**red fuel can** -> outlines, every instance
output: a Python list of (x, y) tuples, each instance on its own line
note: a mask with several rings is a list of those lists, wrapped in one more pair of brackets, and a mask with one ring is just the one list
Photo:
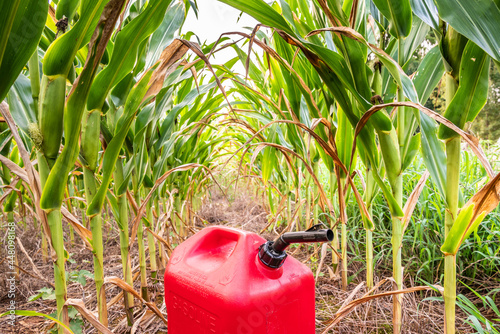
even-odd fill
[(167, 266), (164, 279), (169, 334), (313, 334), (315, 330), (315, 284), (313, 275), (309, 268), (295, 259), (287, 256), (284, 250), (291, 242), (311, 242), (332, 240), (333, 233), (323, 232), (323, 240), (312, 240), (308, 232), (298, 232), (309, 237), (300, 241), (284, 237), (293, 233), (285, 234), (275, 241), (268, 242), (257, 234), (226, 227), (215, 226), (203, 229), (180, 245), (175, 249)]

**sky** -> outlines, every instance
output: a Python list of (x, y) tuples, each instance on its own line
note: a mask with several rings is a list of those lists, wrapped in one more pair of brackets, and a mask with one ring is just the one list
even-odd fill
[[(196, 0), (199, 8), (197, 19), (193, 10), (190, 10), (182, 29), (182, 33), (186, 33), (190, 31), (194, 32), (199, 38), (202, 43), (206, 41), (209, 43), (215, 42), (223, 32), (240, 31), (248, 33), (251, 32), (243, 27), (250, 27), (252, 30), (258, 22), (246, 14), (240, 16), (241, 12), (229, 6), (216, 0)], [(216, 54), (215, 61), (218, 63), (223, 63), (236, 56), (235, 50), (228, 48)], [(241, 38), (237, 36), (232, 37), (228, 36), (233, 39)]]
[(243, 31), (245, 26), (253, 28), (258, 22), (244, 13), (240, 18), (240, 11), (216, 0), (197, 0), (199, 10), (198, 13), (198, 20), (196, 17), (193, 10), (190, 10), (183, 28), (183, 32), (191, 31), (195, 32), (199, 37), (201, 41), (214, 41), (219, 37), (221, 33), (232, 31)]

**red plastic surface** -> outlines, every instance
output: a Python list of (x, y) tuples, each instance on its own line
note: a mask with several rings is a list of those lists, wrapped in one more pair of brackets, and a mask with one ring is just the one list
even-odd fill
[(310, 269), (289, 255), (280, 269), (269, 269), (258, 260), (258, 247), (266, 240), (256, 234), (226, 227), (215, 226), (204, 229), (175, 248), (166, 270), (164, 280), (169, 334), (313, 334), (315, 330), (315, 302), (314, 279)]

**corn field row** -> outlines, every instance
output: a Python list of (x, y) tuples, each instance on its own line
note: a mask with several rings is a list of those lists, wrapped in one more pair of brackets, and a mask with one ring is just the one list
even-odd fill
[[(58, 333), (69, 332), (68, 307), (76, 308), (100, 333), (110, 333), (105, 286), (114, 284), (124, 290), (123, 301), (129, 326), (134, 324), (135, 297), (166, 323), (166, 317), (148, 294), (148, 284), (158, 282), (174, 246), (194, 231), (197, 213), (210, 188), (255, 187), (267, 208), (268, 230), (303, 230), (322, 222), (336, 231), (331, 248), (333, 273), (340, 275), (342, 288), (348, 290), (348, 200), (355, 201), (365, 233), (365, 279), (367, 292), (374, 288), (374, 231), (373, 202), (383, 197), (392, 223), (392, 278), (394, 282), (392, 333), (402, 333), (402, 293), (433, 288), (443, 296), (445, 308), (444, 333), (455, 334), (458, 250), (500, 201), (498, 161), (490, 161), (479, 141), (468, 129), (487, 101), (490, 63), (500, 62), (500, 3), (490, 0), (475, 2), (464, 0), (316, 0), (306, 1), (220, 0), (261, 22), (253, 30), (223, 34), (219, 40), (198, 44), (193, 33), (181, 33), (187, 12), (196, 8), (195, 1), (146, 0), (14, 0), (0, 4), (0, 15), (5, 26), (0, 33), (0, 155), (2, 187), (0, 200), (7, 224), (16, 221), (14, 212), (30, 218), (39, 233), (44, 261), (53, 262)], [(444, 258), (443, 284), (404, 289), (402, 255), (404, 233), (413, 228), (412, 215), (424, 188), (431, 183), (441, 197), (445, 215), (441, 251)], [(67, 298), (66, 253), (63, 227), (68, 224), (72, 242), (78, 236), (93, 256), (97, 317), (81, 301)], [(119, 231), (122, 277), (104, 277), (103, 220), (110, 221)], [(486, 177), (478, 192), (466, 197), (460, 188), (461, 157), (465, 148), (476, 156)], [(426, 170), (408, 194), (402, 179), (417, 155), (422, 157)], [(437, 86), (445, 91), (446, 111), (441, 115), (424, 106)], [(408, 73), (409, 64), (431, 34), (438, 43), (428, 48), (415, 73)], [(134, 291), (131, 258), (139, 258), (140, 291)], [(235, 57), (220, 65), (214, 55), (230, 50)], [(340, 309), (327, 333), (346, 315)], [(320, 178), (321, 169), (326, 169), (327, 182)], [(138, 255), (129, 252), (137, 242)]]

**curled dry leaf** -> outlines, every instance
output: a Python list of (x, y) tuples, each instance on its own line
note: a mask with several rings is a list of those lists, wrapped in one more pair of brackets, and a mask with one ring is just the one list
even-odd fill
[(317, 0), (324, 13), (325, 13), (329, 20), (331, 24), (335, 27), (340, 26), (341, 24), (338, 19), (334, 16), (329, 8), (327, 3), (326, 0)]
[(135, 214), (137, 214), (138, 210), (138, 206), (133, 196), (129, 190), (127, 189), (126, 195), (129, 202)]
[(146, 227), (146, 231), (147, 231), (153, 235), (157, 240), (161, 242), (166, 246), (169, 251), (170, 252), (174, 251), (173, 250), (170, 245), (168, 241), (167, 241), (156, 233), (149, 228)]
[(146, 309), (139, 318), (134, 324), (131, 329), (130, 334), (135, 334), (136, 332), (142, 324), (146, 323), (155, 316), (155, 313), (148, 309)]
[(354, 152), (356, 148), (356, 139), (359, 134), (370, 118), (374, 113), (387, 107), (408, 107), (420, 110), (421, 111), (436, 121), (448, 127), (458, 133), (468, 144), (475, 155), (476, 155), (488, 174), (489, 178), (493, 178), (495, 175), (490, 163), (480, 145), (478, 140), (471, 134), (465, 132), (450, 121), (434, 111), (425, 107), (420, 104), (412, 102), (392, 102), (373, 106), (362, 116), (355, 129), (355, 136), (354, 138), (352, 152)]
[(245, 65), (245, 81), (248, 77), (249, 70), (250, 64), (250, 57), (252, 49), (252, 46), (255, 39), (255, 36), (257, 32), (262, 26), (262, 24), (257, 24), (252, 31), (251, 36), (250, 34), (248, 49), (247, 57)]
[(500, 202), (500, 173), (499, 173), (479, 191), (466, 203), (464, 207), (474, 204), (474, 208), (473, 213), (472, 220), (474, 220), (480, 215), (484, 213), (488, 214), (496, 208)]
[(15, 187), (17, 183), (21, 178), (18, 176), (16, 176), (11, 182), (9, 185), (0, 187), (4, 189), (4, 193), (0, 199), (0, 206), (3, 202), (13, 191), (18, 193), (19, 196), (21, 196), (21, 191), (19, 190)]
[(408, 225), (416, 205), (419, 197), (421, 193), (430, 174), (427, 170), (424, 173), (418, 182), (416, 186), (409, 197), (403, 209), (404, 214), (403, 218), (401, 222), (403, 225), (403, 235)]
[(463, 207), (458, 214), (454, 224), (444, 242), (441, 251), (446, 255), (456, 255), (461, 245), (464, 241), (479, 225), (483, 220), (485, 216), (496, 208), (500, 202), (500, 172), (495, 177), (478, 191)]
[(349, 295), (344, 301), (340, 308), (341, 309), (347, 306), (354, 298), (359, 291), (365, 286), (365, 282), (364, 281), (360, 283), (351, 291), (351, 292)]
[(110, 277), (106, 277), (104, 280), (104, 284), (108, 284), (110, 283), (115, 285), (119, 287), (123, 290), (131, 294), (142, 302), (153, 312), (167, 325), (167, 321), (161, 312), (155, 304), (151, 302), (146, 302), (134, 288), (129, 285), (124, 281), (117, 277), (114, 276)]
[(63, 206), (61, 208), (61, 212), (63, 216), (71, 225), (84, 242), (88, 249), (92, 249), (91, 242), (92, 244), (92, 235), (91, 231), (81, 224), (79, 220), (70, 212)]
[(149, 83), (149, 87), (143, 99), (143, 102), (152, 96), (156, 96), (157, 93), (162, 89), (164, 80), (177, 66), (175, 66), (184, 55), (185, 55), (189, 48), (180, 39), (175, 39), (172, 43), (165, 48), (162, 53), (158, 62), (159, 63), (158, 67), (154, 70)]

